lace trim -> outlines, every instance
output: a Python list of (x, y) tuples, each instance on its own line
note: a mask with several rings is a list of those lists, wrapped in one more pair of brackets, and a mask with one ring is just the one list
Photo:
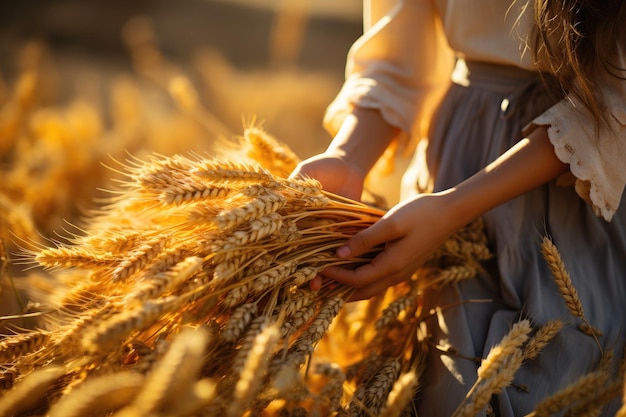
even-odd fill
[[(610, 221), (618, 208), (623, 190), (626, 174), (621, 162), (624, 154), (620, 151), (619, 134), (602, 131), (601, 135), (602, 147), (596, 144), (594, 128), (591, 116), (580, 110), (581, 106), (577, 106), (574, 100), (567, 99), (560, 102), (535, 119), (531, 123), (524, 131), (526, 135), (540, 125), (548, 126), (548, 135), (558, 158), (569, 165), (570, 171), (576, 178), (574, 188), (578, 195), (591, 205), (596, 215)], [(623, 131), (623, 127), (615, 126), (616, 132)]]

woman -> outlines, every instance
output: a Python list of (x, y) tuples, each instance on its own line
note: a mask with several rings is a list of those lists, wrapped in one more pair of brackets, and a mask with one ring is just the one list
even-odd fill
[[(414, 190), (374, 225), (351, 238), (337, 251), (340, 257), (358, 256), (373, 246), (385, 243), (385, 250), (372, 261), (354, 271), (328, 267), (322, 276), (356, 287), (355, 298), (367, 298), (407, 278), (451, 233), (481, 215), (496, 258), (491, 268), (479, 277), (425, 295), (426, 307), (449, 306), (438, 319), (427, 322), (433, 343), (452, 346), (460, 354), (453, 357), (432, 349), (417, 404), (418, 416), (450, 416), (476, 379), (476, 362), (463, 358), (484, 357), (521, 317), (530, 319), (535, 327), (557, 318), (569, 322), (538, 358), (524, 365), (516, 374), (514, 384), (490, 404), (499, 416), (520, 416), (531, 412), (538, 402), (596, 367), (602, 354), (595, 340), (579, 330), (559, 294), (540, 250), (541, 237), (549, 234), (559, 249), (582, 301), (588, 321), (601, 332), (600, 344), (623, 357), (626, 306), (626, 209), (620, 201), (626, 179), (626, 64), (624, 60), (626, 4), (620, 0), (597, 2), (576, 0), (515, 2), (499, 0), (456, 1), (437, 0), (373, 1), (365, 6), (365, 32), (349, 52), (345, 85), (329, 108), (324, 122), (334, 137), (326, 152), (303, 161), (293, 174), (316, 177), (327, 190), (359, 199), (365, 176), (393, 139), (422, 138), (404, 181)], [(602, 415), (614, 415), (620, 402), (615, 400)], [(492, 299), (490, 303), (458, 303), (474, 299)]]

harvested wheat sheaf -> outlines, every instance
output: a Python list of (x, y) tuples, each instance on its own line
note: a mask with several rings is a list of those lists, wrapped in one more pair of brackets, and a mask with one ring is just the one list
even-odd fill
[[(0, 339), (3, 391), (0, 400), (0, 415), (128, 416), (309, 415), (397, 416), (411, 414), (411, 400), (423, 373), (427, 341), (419, 336), (422, 319), (430, 313), (421, 311), (420, 295), (426, 286), (440, 286), (472, 278), (489, 254), (479, 219), (454, 235), (414, 274), (414, 279), (372, 300), (347, 309), (345, 302), (352, 290), (326, 280), (319, 291), (310, 291), (308, 282), (330, 264), (356, 269), (383, 249), (375, 248), (360, 258), (341, 261), (334, 252), (346, 239), (380, 219), (385, 211), (325, 192), (315, 180), (287, 178), (298, 162), (293, 153), (259, 128), (246, 129), (234, 156), (153, 156), (149, 161), (130, 159), (118, 170), (126, 176), (108, 205), (93, 213), (86, 227), (63, 244), (25, 251), (24, 258), (49, 270), (56, 289), (39, 303), (46, 320), (39, 329)], [(525, 320), (516, 325), (497, 353), (487, 358), (481, 372), (485, 383), (475, 388), (478, 400), (465, 403), (462, 416), (478, 413), (494, 393), (511, 383), (514, 372), (525, 358), (535, 356), (560, 328), (558, 323), (539, 331), (524, 351), (521, 346), (532, 329)], [(323, 348), (331, 352), (334, 341), (349, 337), (362, 342), (360, 355), (340, 357), (309, 367)]]

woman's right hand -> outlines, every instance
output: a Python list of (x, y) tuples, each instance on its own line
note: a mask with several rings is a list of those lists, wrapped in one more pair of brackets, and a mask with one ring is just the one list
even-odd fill
[(355, 200), (359, 201), (361, 197), (365, 175), (359, 168), (345, 160), (341, 154), (328, 151), (307, 159), (298, 164), (290, 177), (296, 177), (300, 176), (314, 178), (320, 182), (324, 190), (336, 194)]

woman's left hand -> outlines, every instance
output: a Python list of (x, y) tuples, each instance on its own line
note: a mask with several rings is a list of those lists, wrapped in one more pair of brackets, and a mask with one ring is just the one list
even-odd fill
[(461, 224), (452, 217), (447, 193), (423, 194), (396, 205), (375, 224), (351, 237), (337, 252), (338, 257), (345, 258), (358, 257), (378, 245), (384, 244), (384, 250), (368, 263), (353, 270), (332, 266), (322, 271), (323, 277), (357, 288), (351, 300), (370, 298), (388, 287), (409, 279), (416, 270)]

